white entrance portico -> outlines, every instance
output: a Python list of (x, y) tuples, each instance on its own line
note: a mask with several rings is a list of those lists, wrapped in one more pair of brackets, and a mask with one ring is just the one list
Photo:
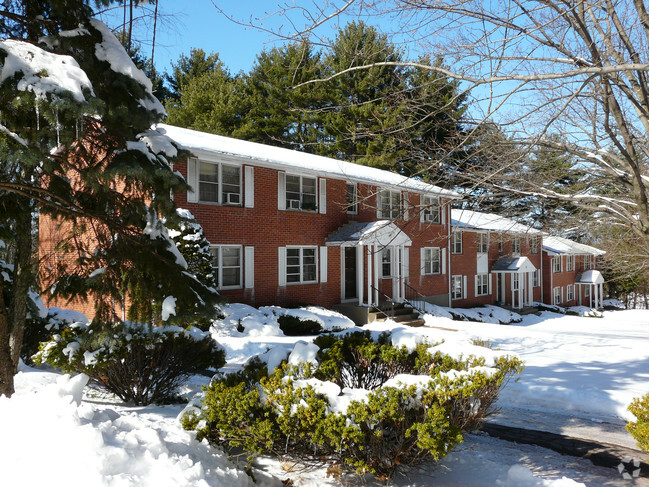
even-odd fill
[(577, 276), (575, 283), (579, 286), (579, 292), (580, 302), (583, 306), (586, 298), (588, 298), (588, 306), (592, 308), (603, 308), (603, 285), (605, 281), (600, 271), (596, 270), (587, 270)]
[[(379, 293), (379, 278), (382, 274), (383, 266), (389, 266), (390, 277), (392, 281), (392, 301), (401, 302), (405, 294), (405, 283), (409, 274), (408, 248), (412, 243), (411, 239), (395, 224), (387, 219), (373, 222), (351, 222), (344, 225), (327, 237), (326, 246), (341, 246), (341, 296), (343, 302), (357, 302), (359, 306), (378, 306), (380, 298)], [(382, 259), (385, 251), (386, 259)]]
[[(533, 276), (536, 268), (528, 257), (506, 257), (498, 260), (492, 267), (492, 273), (503, 275), (510, 275), (511, 304), (513, 308), (521, 309), (525, 306), (531, 306), (533, 303)], [(507, 293), (506, 284), (506, 279), (497, 279), (500, 287), (499, 294), (505, 302)]]

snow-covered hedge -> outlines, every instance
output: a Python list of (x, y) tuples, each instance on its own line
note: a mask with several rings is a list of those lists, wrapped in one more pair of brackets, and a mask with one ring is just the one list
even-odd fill
[(363, 473), (368, 472), (384, 478), (392, 477), (399, 468), (420, 464), (429, 457), (440, 459), (461, 442), (463, 433), (477, 428), (488, 413), (500, 389), (508, 379), (522, 369), (520, 360), (514, 357), (502, 356), (491, 350), (473, 346), (467, 358), (454, 358), (444, 353), (442, 348), (423, 343), (410, 348), (397, 346), (389, 333), (374, 337), (369, 331), (341, 335), (322, 335), (311, 344), (300, 342), (283, 363), (268, 376), (266, 365), (259, 359), (253, 360), (243, 371), (213, 380), (207, 390), (201, 406), (189, 406), (183, 418), (183, 426), (198, 432), (198, 438), (231, 448), (242, 448), (254, 455), (259, 453), (286, 454), (304, 461), (323, 461), (334, 466), (333, 471), (351, 468)]
[(123, 400), (140, 405), (163, 402), (173, 399), (177, 388), (185, 382), (189, 376), (203, 371), (209, 368), (218, 369), (225, 363), (225, 353), (209, 334), (196, 329), (190, 331), (174, 326), (151, 327), (147, 325), (128, 322), (112, 326), (108, 325), (76, 323), (53, 336), (49, 342), (44, 343), (40, 352), (34, 356), (35, 363), (46, 363), (65, 372), (81, 372), (87, 374), (93, 382), (113, 393)]

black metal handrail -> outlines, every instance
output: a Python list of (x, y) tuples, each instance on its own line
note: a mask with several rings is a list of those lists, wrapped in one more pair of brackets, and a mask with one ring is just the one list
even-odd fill
[(381, 309), (378, 304), (376, 305), (371, 306), (378, 311), (383, 312), (390, 311), (390, 315), (393, 316), (395, 308), (395, 302), (392, 297), (388, 296), (379, 289), (372, 285), (370, 285), (372, 291), (377, 291), (380, 296), (384, 298), (384, 302), (385, 301), (389, 303), (389, 308), (385, 309)]
[(404, 281), (403, 283), (405, 288), (405, 292), (404, 301), (409, 304), (412, 308), (417, 310), (421, 314), (426, 314), (425, 310), (415, 304), (417, 297), (422, 298), (420, 301), (425, 302), (426, 296), (416, 289)]

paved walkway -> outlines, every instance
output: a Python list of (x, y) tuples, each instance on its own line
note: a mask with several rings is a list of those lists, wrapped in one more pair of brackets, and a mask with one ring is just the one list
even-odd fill
[[(562, 454), (588, 459), (595, 465), (618, 469), (621, 462), (627, 472), (632, 472), (639, 468), (639, 477), (631, 485), (641, 487), (649, 486), (649, 454), (624, 446), (572, 437), (566, 435), (505, 425), (490, 422), (483, 425), (481, 430), (493, 437), (518, 443), (535, 445), (555, 451)], [(632, 461), (640, 462), (637, 466)]]

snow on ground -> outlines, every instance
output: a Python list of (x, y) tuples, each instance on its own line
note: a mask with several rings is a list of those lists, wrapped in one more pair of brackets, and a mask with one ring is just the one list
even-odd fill
[[(183, 430), (176, 419), (183, 405), (132, 407), (87, 387), (81, 400), (84, 376), (72, 378), (25, 367), (16, 378), (17, 393), (10, 399), (0, 398), (0, 456), (4, 464), (0, 485), (42, 485), (65, 481), (65, 486), (253, 486), (250, 478), (221, 452), (195, 440), (192, 434)], [(365, 326), (374, 334), (392, 330), (394, 343), (411, 347), (425, 339), (452, 354), (469, 354), (478, 350), (469, 344), (474, 337), (488, 340), (502, 353), (516, 354), (527, 363), (519, 381), (508, 384), (500, 396), (498, 422), (570, 434), (569, 428), (576, 427), (579, 434), (591, 427), (591, 438), (602, 440), (601, 433), (611, 434), (612, 442), (633, 447), (633, 441), (623, 430), (623, 418), (630, 418), (625, 408), (632, 398), (649, 391), (649, 311), (605, 311), (602, 318), (569, 316), (548, 312), (525, 316), (519, 324), (503, 325), (452, 320), (448, 317), (425, 316), (427, 327), (409, 328), (390, 321)], [(394, 487), (434, 485), (444, 487), (560, 487), (621, 485), (618, 470), (596, 467), (586, 460), (563, 456), (535, 446), (518, 445), (479, 434), (467, 436), (464, 444), (436, 465), (431, 463), (394, 480)], [(314, 357), (313, 337), (287, 337), (278, 329), (276, 313), (233, 304), (225, 309), (225, 318), (214, 324), (211, 333), (227, 349), (228, 370), (235, 370), (252, 357), (261, 353), (270, 366), (286, 358), (296, 360)], [(279, 480), (291, 479), (294, 485), (308, 487), (338, 485), (323, 469), (305, 471), (266, 457), (258, 459), (256, 475), (260, 485), (280, 486)], [(341, 318), (320, 309), (308, 308), (296, 314), (312, 313), (328, 327), (343, 328)], [(180, 392), (189, 399), (196, 399), (207, 379), (196, 376)], [(359, 484), (359, 477), (343, 478), (349, 485)]]

